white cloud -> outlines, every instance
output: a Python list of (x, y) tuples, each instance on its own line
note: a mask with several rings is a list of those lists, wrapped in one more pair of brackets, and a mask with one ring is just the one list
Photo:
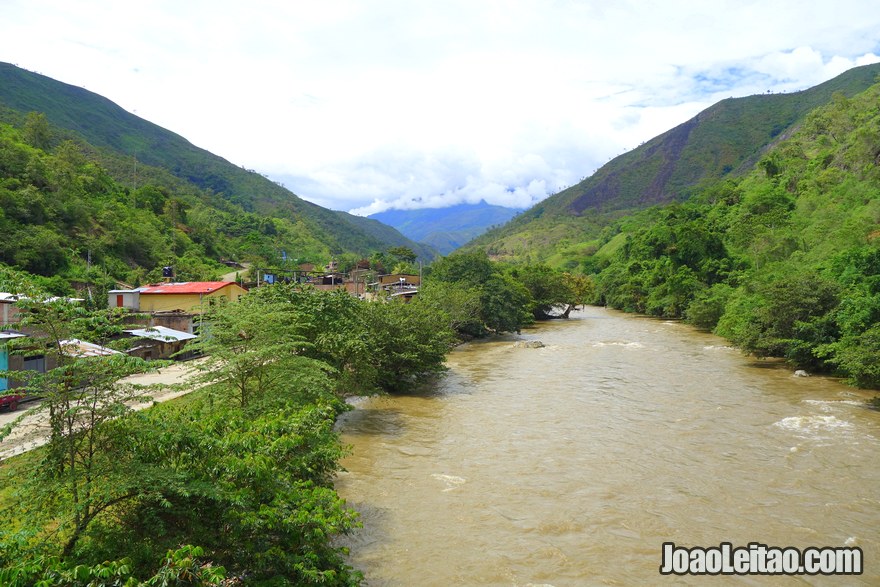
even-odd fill
[(563, 0), (445, 0), (441, 2), (330, 0), (315, 2), (204, 0), (122, 3), (109, 0), (6, 0), (0, 27), (0, 58), (73, 84), (82, 85), (232, 161), (271, 175), (300, 195), (327, 207), (367, 212), (389, 207), (439, 206), (484, 198), (493, 203), (524, 206), (579, 180), (611, 158), (689, 118), (712, 103), (727, 96), (802, 89), (830, 78), (850, 67), (880, 61), (880, 13), (868, 0), (757, 1), (567, 2)]

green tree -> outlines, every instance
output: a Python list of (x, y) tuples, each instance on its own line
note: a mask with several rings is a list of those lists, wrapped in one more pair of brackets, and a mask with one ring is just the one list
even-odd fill
[(445, 314), (434, 311), (428, 304), (395, 302), (369, 302), (364, 305), (364, 318), (368, 343), (372, 350), (378, 387), (386, 391), (403, 392), (431, 375), (443, 372), (445, 356), (451, 347), (454, 337)]
[(474, 287), (479, 287), (488, 281), (497, 271), (484, 251), (477, 250), (471, 252), (455, 253), (432, 263), (431, 267), (430, 278), (441, 281), (453, 283), (464, 283)]
[(417, 255), (409, 247), (403, 246), (395, 246), (397, 247), (392, 247), (387, 250), (388, 255), (392, 256), (400, 262), (407, 264), (412, 264), (416, 261)]
[(689, 304), (685, 312), (685, 318), (692, 324), (700, 328), (713, 330), (724, 313), (726, 305), (734, 290), (731, 286), (725, 283), (717, 283), (710, 288), (700, 291)]
[(26, 143), (38, 149), (44, 150), (48, 150), (51, 145), (52, 137), (52, 132), (44, 113), (33, 112), (29, 112), (26, 117), (25, 123), (21, 133)]
[(828, 361), (839, 369), (842, 373), (846, 374), (850, 382), (860, 387), (880, 389), (880, 323), (875, 323), (862, 332), (846, 336), (822, 349), (820, 356), (827, 357)]
[(301, 345), (296, 351), (302, 356), (320, 361), (333, 368), (332, 375), (336, 382), (336, 391), (341, 395), (366, 394), (375, 392), (376, 368), (374, 362), (374, 353), (368, 342), (369, 334), (365, 318), (365, 303), (342, 290), (322, 291), (297, 285), (279, 285), (268, 288), (261, 288), (266, 296), (287, 310), (285, 329), (292, 334), (308, 341), (309, 345)]
[(120, 316), (110, 311), (92, 312), (67, 299), (47, 297), (31, 289), (17, 303), (23, 312), (21, 326), (36, 334), (16, 340), (13, 352), (20, 355), (43, 357), (45, 363), (58, 365), (43, 372), (29, 370), (8, 372), (7, 376), (23, 382), (22, 393), (43, 398), (31, 411), (48, 422), (49, 432), (45, 461), (26, 475), (20, 491), (20, 498), (28, 500), (32, 507), (25, 510), (37, 526), (48, 518), (56, 526), (54, 532), (62, 542), (64, 555), (69, 555), (95, 519), (120, 502), (137, 498), (150, 472), (143, 479), (123, 465), (128, 460), (113, 451), (120, 440), (108, 422), (124, 417), (135, 403), (146, 400), (146, 391), (121, 381), (126, 376), (150, 369), (145, 361), (117, 352), (105, 351), (103, 356), (88, 356), (92, 353), (82, 350), (80, 340), (85, 338), (106, 345), (112, 336), (121, 332)]
[(807, 368), (822, 368), (822, 362), (815, 351), (836, 339), (837, 333), (831, 312), (839, 303), (839, 287), (834, 283), (813, 273), (800, 275), (784, 275), (757, 287), (754, 293), (741, 293), (732, 299), (718, 325), (718, 332), (745, 350), (760, 357), (773, 356), (785, 357), (797, 366)]
[(449, 327), (454, 331), (467, 337), (477, 337), (485, 334), (485, 328), (481, 315), (481, 289), (472, 287), (462, 282), (453, 283), (436, 280), (428, 280), (426, 284), (420, 289), (417, 301), (422, 305), (429, 307), (431, 311), (446, 317)]
[(460, 322), (463, 328), (459, 332), (467, 336), (481, 336), (489, 332), (519, 331), (522, 327), (534, 321), (531, 313), (533, 301), (527, 289), (520, 282), (503, 272), (501, 266), (492, 262), (484, 251), (478, 250), (473, 252), (456, 253), (434, 262), (431, 266), (427, 282), (430, 297), (430, 288), (436, 283), (445, 283), (460, 291), (470, 291), (479, 298), (479, 324), (469, 319)]
[(583, 306), (592, 302), (594, 299), (596, 292), (595, 282), (592, 276), (568, 273), (563, 274), (568, 282), (572, 292), (572, 302), (576, 305)]
[(128, 559), (99, 563), (92, 566), (66, 562), (54, 556), (42, 557), (37, 560), (18, 560), (0, 571), (0, 583), (8, 587), (29, 587), (36, 584), (45, 587), (206, 587), (222, 585), (226, 570), (203, 561), (204, 550), (198, 547), (185, 546), (167, 553), (162, 567), (151, 577), (143, 582), (137, 579)]
[(538, 264), (511, 269), (511, 275), (522, 283), (528, 291), (532, 300), (531, 309), (535, 319), (542, 320), (554, 317), (554, 311), (567, 316), (575, 304), (575, 294), (570, 280), (561, 272), (555, 270), (544, 264)]
[(263, 292), (264, 288), (259, 288), (234, 303), (215, 303), (204, 316), (206, 327), (199, 340), (189, 348), (207, 356), (199, 365), (202, 374), (198, 381), (205, 383), (224, 383), (223, 389), (233, 390), (238, 405), (244, 408), (255, 398), (263, 395), (271, 390), (283, 379), (286, 368), (294, 368), (297, 364), (310, 361), (301, 354), (313, 344), (296, 331), (297, 316), (292, 305)]
[(495, 274), (481, 287), (481, 316), (484, 324), (490, 331), (498, 333), (505, 332), (519, 332), (524, 327), (533, 323), (533, 315), (531, 308), (533, 302), (529, 292), (523, 284), (508, 274)]

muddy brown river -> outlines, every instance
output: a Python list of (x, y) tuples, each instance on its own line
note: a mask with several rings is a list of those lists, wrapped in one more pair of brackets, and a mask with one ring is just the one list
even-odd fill
[[(873, 396), (824, 377), (794, 377), (790, 368), (747, 358), (720, 339), (681, 324), (627, 315), (599, 308), (587, 308), (566, 321), (552, 322), (505, 339), (465, 344), (449, 354), (449, 373), (433, 389), (411, 395), (362, 399), (342, 420), (343, 440), (353, 449), (336, 484), (341, 495), (361, 513), (364, 527), (348, 538), (352, 564), (364, 571), (369, 586), (554, 586), (683, 584), (792, 585), (880, 585), (880, 413), (866, 408), (863, 401)], [(864, 552), (863, 576), (734, 577), (664, 577), (658, 573), (664, 541), (687, 546), (747, 545), (753, 541), (772, 546), (859, 546)], [(545, 348), (514, 348), (514, 340), (541, 340)]]

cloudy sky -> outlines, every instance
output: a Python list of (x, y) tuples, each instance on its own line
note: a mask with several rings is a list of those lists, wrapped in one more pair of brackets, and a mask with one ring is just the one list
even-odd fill
[(227, 159), (280, 181), (297, 194), (324, 206), (364, 214), (390, 208), (438, 207), (482, 200), (522, 208), (580, 180), (615, 156), (684, 121), (721, 98), (759, 93), (797, 91), (824, 81), (854, 66), (880, 61), (880, 11), (875, 0), (652, 0), (249, 0), (0, 0), (0, 60), (89, 89)]

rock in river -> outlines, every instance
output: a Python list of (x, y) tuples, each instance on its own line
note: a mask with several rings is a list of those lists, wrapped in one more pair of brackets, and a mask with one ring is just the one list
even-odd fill
[(535, 340), (530, 340), (526, 341), (518, 341), (514, 343), (514, 348), (543, 348), (545, 345), (541, 341)]

